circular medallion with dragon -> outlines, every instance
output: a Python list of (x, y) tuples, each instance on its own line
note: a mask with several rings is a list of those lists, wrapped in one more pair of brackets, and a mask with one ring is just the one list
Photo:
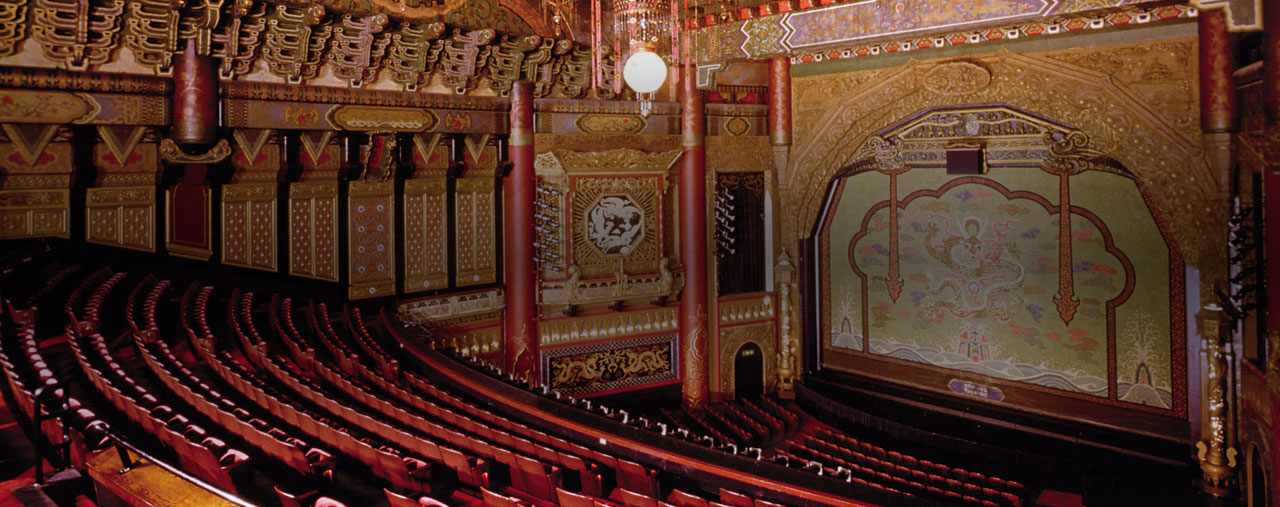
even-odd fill
[(645, 223), (643, 210), (629, 197), (620, 195), (602, 196), (590, 209), (587, 215), (586, 228), (586, 236), (604, 255), (619, 257), (629, 255), (640, 243), (644, 237)]

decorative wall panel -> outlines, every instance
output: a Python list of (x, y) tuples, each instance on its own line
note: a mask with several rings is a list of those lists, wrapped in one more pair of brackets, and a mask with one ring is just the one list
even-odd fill
[(242, 129), (233, 132), (234, 146), (230, 159), (235, 171), (230, 182), (222, 186), (221, 215), (221, 259), (223, 264), (275, 272), (278, 268), (278, 183), (281, 161), (279, 141), (271, 130)]
[(594, 176), (570, 176), (570, 201), (572, 209), (568, 223), (572, 253), (570, 272), (576, 267), (581, 276), (589, 277), (621, 273), (652, 273), (658, 271), (659, 260), (663, 259), (663, 227), (660, 195), (666, 175), (642, 176), (620, 175)]
[(441, 178), (407, 180), (404, 185), (405, 249), (405, 275), (404, 286), (406, 292), (440, 289), (448, 287), (447, 209), (446, 180)]
[(73, 164), (68, 132), (55, 125), (25, 125), (3, 124), (3, 131), (9, 142), (0, 143), (0, 203), (0, 237), (7, 238), (42, 237), (51, 236), (67, 238), (69, 234), (70, 187)]
[(289, 186), (289, 274), (328, 281), (338, 281), (338, 238), (336, 224), (338, 217), (338, 183), (334, 181), (317, 181), (313, 182), (295, 182)]
[(155, 251), (155, 215), (156, 193), (155, 187), (122, 187), (90, 188), (86, 190), (86, 241), (94, 243), (146, 251)]
[(275, 272), (278, 266), (276, 241), (277, 229), (277, 185), (273, 183), (240, 183), (222, 185), (222, 260), (224, 264)]
[(395, 295), (395, 240), (394, 180), (382, 181), (351, 181), (348, 188), (348, 274), (349, 284), (348, 295), (350, 300)]
[(628, 389), (670, 381), (678, 379), (679, 366), (675, 335), (659, 335), (647, 337), (541, 350), (543, 384), (571, 395)]
[(69, 238), (68, 212), (69, 206), (69, 189), (36, 189), (34, 190), (0, 190), (0, 238), (62, 237)]
[(491, 176), (490, 177), (460, 178), (456, 181), (455, 204), (455, 228), (454, 253), (456, 260), (456, 284), (460, 287), (496, 282), (496, 238), (494, 180)]

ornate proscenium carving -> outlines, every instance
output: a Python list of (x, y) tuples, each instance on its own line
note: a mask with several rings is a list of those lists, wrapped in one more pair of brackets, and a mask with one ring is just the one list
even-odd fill
[(1222, 332), (1222, 308), (1210, 303), (1197, 317), (1197, 323), (1204, 342), (1204, 348), (1207, 361), (1206, 380), (1207, 384), (1203, 402), (1208, 412), (1208, 427), (1204, 429), (1205, 439), (1196, 443), (1197, 453), (1203, 475), (1203, 487), (1206, 492), (1216, 496), (1225, 496), (1229, 494), (1229, 485), (1236, 462), (1237, 450), (1227, 444), (1228, 419), (1230, 415), (1227, 405), (1228, 366), (1223, 342), (1230, 336)]

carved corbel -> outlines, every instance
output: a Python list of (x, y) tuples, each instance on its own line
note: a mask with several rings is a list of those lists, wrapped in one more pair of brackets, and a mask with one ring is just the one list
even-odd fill
[(180, 32), (182, 17), (181, 10), (185, 2), (181, 0), (140, 0), (128, 3), (129, 15), (126, 20), (124, 43), (133, 53), (136, 62), (143, 66), (151, 68), (158, 76), (171, 76), (174, 57), (180, 50), (179, 46), (183, 36)]
[(27, 0), (2, 0), (0, 4), (0, 57), (6, 57), (15, 54), (17, 50), (27, 35), (26, 29), (28, 18)]
[(114, 49), (116, 38), (122, 27), (126, 2), (122, 0), (35, 0), (32, 30), (34, 38), (42, 44), (46, 58), (71, 70), (82, 71), (93, 65), (106, 63)]
[(231, 146), (226, 139), (221, 139), (211, 148), (203, 153), (191, 154), (184, 151), (171, 139), (166, 138), (161, 141), (159, 150), (162, 158), (167, 162), (173, 164), (214, 164), (226, 159), (232, 152)]
[(429, 84), (431, 74), (435, 70), (444, 46), (444, 41), (439, 39), (447, 29), (443, 23), (401, 23), (391, 36), (386, 65), (391, 74), (391, 80), (400, 85), (407, 91), (415, 91), (420, 87)]
[(389, 19), (384, 13), (360, 18), (344, 15), (339, 25), (333, 28), (333, 36), (328, 58), (333, 67), (335, 76), (347, 82), (354, 88), (374, 80), (381, 67), (388, 45), (391, 41), (390, 34), (384, 32), (389, 23)]
[(492, 50), (491, 43), (496, 35), (493, 29), (483, 29), (464, 33), (459, 29), (455, 29), (452, 36), (444, 45), (441, 67), (443, 85), (458, 94), (463, 94), (474, 88), (485, 69), (485, 64)]
[(553, 90), (557, 80), (557, 73), (558, 69), (557, 62), (561, 57), (573, 49), (574, 43), (570, 40), (556, 40), (546, 39), (539, 49), (526, 57), (524, 75), (534, 83), (534, 95), (539, 98), (548, 96)]
[(317, 4), (306, 7), (297, 7), (286, 5), (277, 5), (273, 14), (269, 17), (263, 52), (263, 58), (267, 63), (269, 71), (273, 74), (286, 79), (290, 84), (298, 84), (304, 80), (313, 78), (318, 72), (327, 43), (332, 33), (333, 27), (324, 23), (326, 15), (325, 9)]
[(262, 35), (266, 28), (266, 6), (253, 0), (233, 0), (228, 19), (220, 29), (214, 24), (215, 29), (210, 35), (211, 40), (209, 53), (220, 60), (219, 74), (222, 79), (230, 79), (250, 72), (262, 40)]
[[(505, 97), (509, 95), (514, 82), (523, 78), (527, 53), (543, 46), (543, 38), (536, 36), (513, 37), (504, 35), (497, 44), (493, 46), (488, 62), (488, 69), (490, 80), (489, 86), (497, 95)], [(543, 58), (549, 59), (550, 50), (549, 43), (543, 52), (547, 55)]]
[(581, 98), (591, 86), (592, 76), (592, 55), (591, 48), (584, 46), (576, 46), (556, 59), (555, 66), (556, 87), (562, 95), (569, 99)]

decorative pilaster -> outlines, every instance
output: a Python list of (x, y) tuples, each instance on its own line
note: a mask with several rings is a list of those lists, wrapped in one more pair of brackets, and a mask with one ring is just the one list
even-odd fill
[(1239, 119), (1233, 73), (1236, 67), (1231, 37), (1228, 31), (1226, 12), (1222, 10), (1201, 11), (1198, 21), (1199, 47), (1201, 123), (1207, 160), (1217, 179), (1219, 193), (1225, 195), (1231, 187), (1231, 176), (1235, 155), (1233, 134), (1239, 130)]
[(506, 303), (504, 335), (505, 367), (514, 375), (538, 382), (538, 369), (540, 360), (538, 354), (539, 336), (537, 328), (537, 276), (534, 260), (535, 253), (534, 206), (536, 179), (534, 169), (534, 136), (532, 83), (520, 81), (513, 84), (510, 96), (511, 106), (509, 157), (512, 167), (503, 180), (503, 238), (504, 276), (506, 287)]
[(682, 145), (683, 159), (679, 185), (679, 234), (681, 257), (685, 275), (685, 286), (680, 302), (679, 323), (684, 405), (696, 409), (706, 405), (708, 393), (708, 290), (706, 173), (705, 160), (705, 114), (702, 96), (696, 85), (696, 70), (692, 63), (683, 66), (681, 79), (682, 125)]
[(785, 399), (793, 399), (795, 395), (794, 386), (797, 371), (796, 366), (797, 345), (792, 333), (792, 318), (793, 309), (791, 292), (793, 285), (794, 267), (791, 263), (788, 255), (783, 251), (774, 269), (778, 287), (778, 322), (779, 326), (778, 337), (777, 371), (778, 379), (777, 389), (779, 397)]
[(1222, 332), (1222, 308), (1213, 303), (1202, 309), (1196, 318), (1203, 341), (1203, 349), (1206, 356), (1205, 385), (1203, 405), (1208, 411), (1207, 425), (1203, 432), (1205, 439), (1196, 444), (1198, 457), (1203, 474), (1203, 490), (1207, 493), (1221, 497), (1230, 494), (1229, 484), (1236, 462), (1236, 449), (1229, 447), (1227, 441), (1230, 412), (1227, 406), (1228, 365), (1225, 347), (1228, 334)]
[[(1262, 176), (1265, 208), (1263, 211), (1265, 228), (1263, 232), (1265, 268), (1265, 285), (1267, 306), (1266, 311), (1268, 328), (1273, 335), (1280, 335), (1280, 163), (1264, 167)], [(1271, 352), (1280, 355), (1280, 347)], [(1280, 362), (1280, 357), (1273, 359), (1273, 362)]]

